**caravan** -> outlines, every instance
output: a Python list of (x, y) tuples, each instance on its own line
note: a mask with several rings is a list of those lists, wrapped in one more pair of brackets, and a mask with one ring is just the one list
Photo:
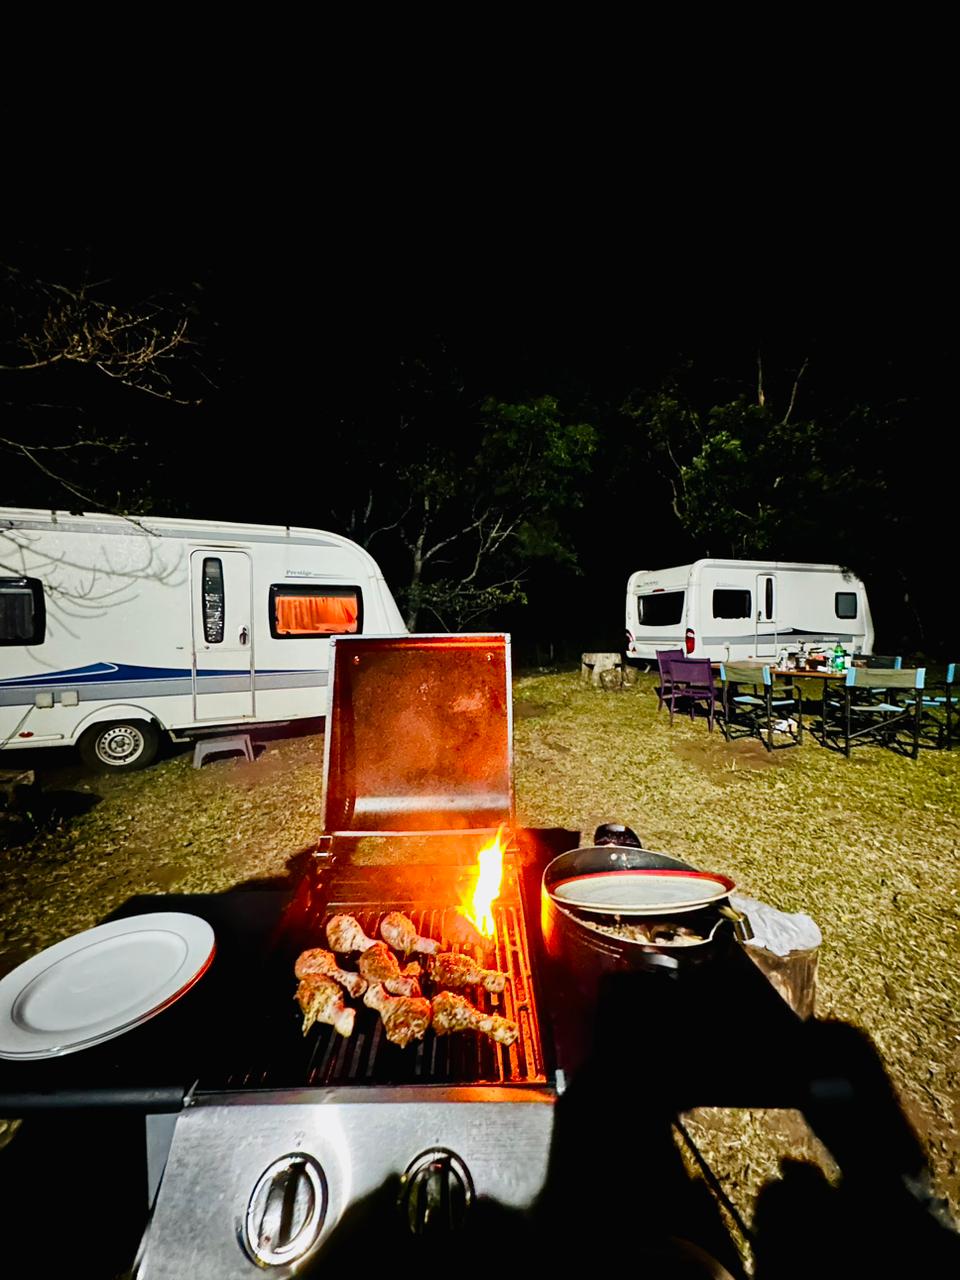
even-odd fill
[(776, 658), (782, 648), (794, 652), (802, 641), (806, 647), (842, 645), (850, 653), (872, 654), (874, 635), (866, 588), (851, 572), (835, 565), (715, 559), (702, 559), (688, 565), (656, 571), (637, 571), (629, 577), (626, 596), (626, 657), (653, 660), (658, 649), (682, 648), (687, 655), (729, 662), (745, 658)]
[(403, 634), (407, 628), (374, 558), (344, 536), (311, 529), (0, 508), (0, 748), (77, 744), (86, 763), (109, 770), (141, 767), (154, 758), (162, 734), (217, 732), (227, 727), (283, 723), (325, 715), (329, 638), (340, 633)]

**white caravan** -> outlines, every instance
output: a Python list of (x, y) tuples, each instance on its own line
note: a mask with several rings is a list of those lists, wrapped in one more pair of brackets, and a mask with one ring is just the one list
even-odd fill
[(368, 553), (345, 537), (317, 530), (179, 519), (126, 517), (0, 508), (0, 749), (78, 744), (83, 758), (94, 767), (127, 769), (144, 765), (155, 756), (161, 732), (221, 732), (224, 727), (286, 722), (325, 715), (329, 636), (348, 633), (403, 634), (407, 629), (377, 564)]
[(874, 634), (866, 590), (860, 579), (837, 565), (715, 559), (702, 559), (688, 565), (655, 571), (644, 570), (633, 573), (628, 580), (626, 598), (626, 657), (654, 660), (658, 649), (681, 648), (689, 655), (727, 662), (743, 658), (775, 658), (782, 647), (794, 652), (801, 641), (808, 648), (840, 644), (850, 653), (872, 653)]

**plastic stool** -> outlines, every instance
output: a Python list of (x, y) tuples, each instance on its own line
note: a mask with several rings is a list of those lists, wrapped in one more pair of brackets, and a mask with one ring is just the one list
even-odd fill
[(241, 734), (197, 741), (195, 745), (193, 764), (193, 768), (201, 768), (205, 758), (222, 753), (240, 753), (252, 762), (255, 758), (251, 739), (248, 734)]

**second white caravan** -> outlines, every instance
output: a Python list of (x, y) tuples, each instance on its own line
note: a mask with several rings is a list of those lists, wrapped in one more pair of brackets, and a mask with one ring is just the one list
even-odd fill
[(782, 647), (794, 652), (801, 641), (808, 647), (841, 644), (848, 652), (870, 654), (873, 649), (874, 632), (865, 586), (861, 580), (838, 565), (722, 559), (700, 559), (692, 564), (659, 570), (637, 570), (628, 580), (626, 596), (626, 653), (629, 658), (654, 660), (658, 649), (682, 648), (687, 655), (728, 662), (743, 658), (775, 658)]
[(106, 769), (139, 767), (153, 758), (162, 733), (198, 732), (324, 716), (330, 636), (349, 633), (402, 634), (407, 629), (377, 563), (364, 549), (343, 536), (319, 530), (197, 520), (140, 518), (0, 508), (0, 749), (77, 744), (89, 764)]

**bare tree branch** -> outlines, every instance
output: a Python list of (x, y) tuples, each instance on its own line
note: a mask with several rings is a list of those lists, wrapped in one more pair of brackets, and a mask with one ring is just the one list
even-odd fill
[(805, 358), (801, 367), (793, 383), (789, 403), (781, 425), (787, 424), (794, 407), (796, 399), (799, 383), (809, 363), (809, 358)]
[(45, 466), (42, 461), (34, 456), (32, 449), (21, 443), (6, 440), (2, 442), (11, 446), (14, 451), (18, 452), (49, 478), (61, 485), (68, 491), (83, 502), (102, 510), (108, 509), (89, 494), (82, 492), (62, 476)]
[(29, 358), (0, 366), (2, 372), (29, 372), (66, 362), (92, 367), (131, 388), (174, 403), (197, 404), (198, 400), (175, 397), (162, 363), (182, 354), (182, 349), (190, 344), (185, 317), (176, 318), (155, 305), (126, 310), (90, 297), (88, 289), (72, 291), (61, 285), (43, 285), (36, 281), (35, 287), (48, 292), (55, 290), (58, 296), (49, 305), (37, 331), (21, 333), (18, 342)]
[(98, 438), (77, 440), (68, 444), (53, 445), (49, 444), (33, 444), (25, 447), (21, 442), (0, 436), (0, 446), (17, 451), (22, 451), (27, 447), (32, 452), (72, 452), (78, 448), (88, 447), (101, 448), (113, 452), (121, 452), (129, 446), (129, 442), (125, 437), (114, 441)]

